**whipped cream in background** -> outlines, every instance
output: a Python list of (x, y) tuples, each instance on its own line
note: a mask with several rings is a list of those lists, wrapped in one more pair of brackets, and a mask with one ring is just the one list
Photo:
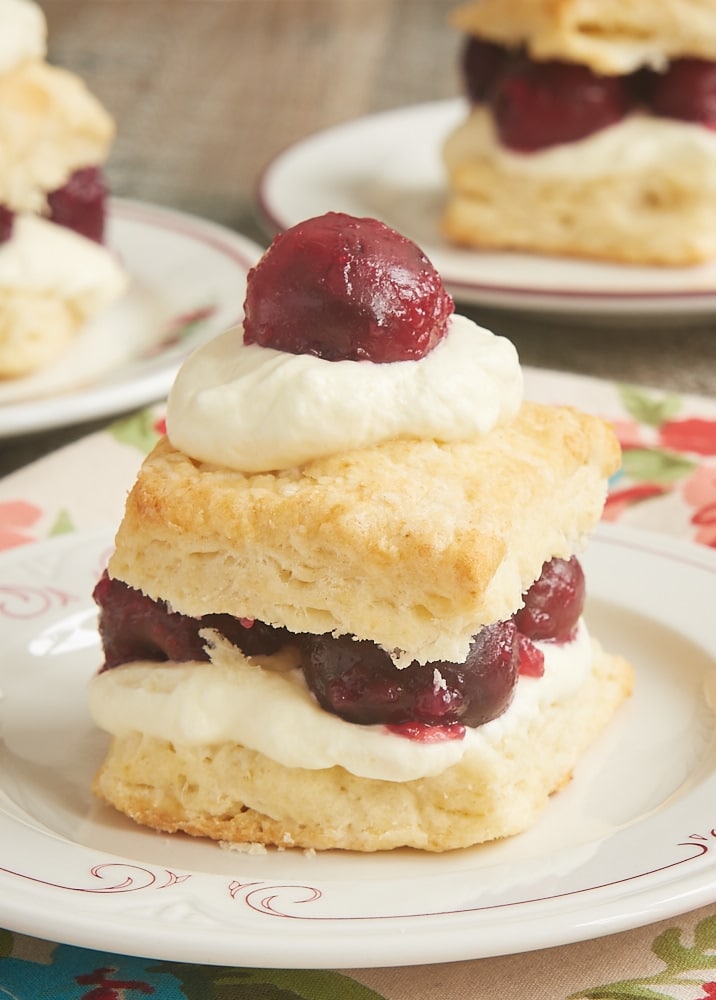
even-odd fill
[(467, 159), (489, 156), (502, 170), (543, 177), (597, 178), (619, 172), (640, 171), (667, 160), (671, 163), (683, 162), (685, 170), (692, 171), (695, 165), (704, 164), (711, 168), (712, 183), (716, 185), (716, 132), (699, 124), (658, 117), (641, 112), (635, 112), (581, 140), (560, 144), (538, 152), (521, 154), (511, 151), (501, 144), (491, 113), (484, 107), (475, 107), (466, 121), (445, 141), (446, 159), (451, 165)]
[(131, 663), (103, 672), (90, 680), (89, 709), (97, 725), (113, 735), (134, 731), (183, 745), (214, 745), (228, 742), (242, 744), (285, 766), (319, 770), (337, 765), (358, 776), (400, 782), (439, 774), (469, 754), (492, 753), (507, 733), (524, 727), (530, 720), (542, 714), (547, 706), (569, 696), (584, 682), (592, 663), (592, 643), (586, 627), (581, 621), (574, 640), (566, 644), (534, 643), (545, 655), (545, 672), (541, 678), (519, 677), (513, 702), (502, 715), (481, 727), (466, 729), (465, 738), (429, 744), (399, 736), (378, 725), (365, 726), (349, 723), (321, 708), (311, 694), (300, 671), (279, 654), (278, 669), (270, 669), (272, 659), (250, 660), (220, 637), (211, 651), (212, 663)]
[(295, 355), (256, 345), (244, 345), (241, 327), (236, 327), (199, 348), (182, 366), (169, 396), (167, 412), (167, 433), (174, 447), (197, 460), (251, 473), (291, 468), (315, 458), (396, 439), (464, 440), (489, 431), (498, 423), (515, 415), (521, 404), (523, 384), (517, 353), (511, 342), (480, 327), (464, 316), (452, 315), (446, 336), (423, 359), (379, 364), (366, 361), (329, 361), (309, 355)]
[(66, 228), (32, 215), (16, 215), (11, 238), (0, 245), (0, 288), (52, 295), (70, 302), (80, 315), (89, 316), (119, 296), (127, 286), (127, 276), (113, 256), (106, 248)]
[(46, 52), (46, 23), (44, 15), (40, 7), (30, 0), (0, 0), (0, 74), (8, 72), (21, 62), (28, 59), (44, 59)]

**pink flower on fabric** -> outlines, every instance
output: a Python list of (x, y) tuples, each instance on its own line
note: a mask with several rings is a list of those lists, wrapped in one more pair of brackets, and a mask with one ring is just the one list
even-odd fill
[(699, 1000), (716, 1000), (716, 982), (708, 982), (703, 984), (702, 988), (705, 991), (703, 997), (696, 999)]
[(613, 428), (621, 447), (625, 449), (644, 446), (645, 442), (641, 426), (637, 421), (629, 420), (615, 420), (610, 422)]
[(663, 446), (681, 452), (689, 452), (706, 456), (716, 456), (716, 420), (709, 420), (701, 418), (687, 418), (689, 419), (667, 421), (661, 425), (659, 431), (660, 441)]
[(683, 496), (687, 503), (695, 509), (691, 517), (691, 522), (696, 528), (694, 540), (701, 543), (716, 548), (716, 466), (701, 466), (685, 481), (682, 488)]
[(0, 502), (0, 550), (12, 548), (35, 540), (35, 536), (27, 531), (42, 517), (42, 509), (26, 501), (17, 500)]

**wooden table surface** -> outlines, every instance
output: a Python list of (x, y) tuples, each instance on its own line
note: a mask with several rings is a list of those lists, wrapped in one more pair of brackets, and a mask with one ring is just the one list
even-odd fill
[[(290, 143), (317, 130), (379, 110), (450, 97), (459, 93), (458, 56), (461, 40), (446, 22), (453, 0), (43, 0), (49, 28), (49, 59), (79, 73), (116, 118), (118, 134), (106, 172), (114, 194), (192, 212), (240, 231), (265, 245), (269, 238), (254, 204), (257, 179), (267, 162)], [(675, 320), (625, 329), (593, 320), (566, 320), (503, 310), (461, 307), (462, 311), (514, 341), (525, 364), (716, 396), (716, 319), (699, 322)], [(96, 427), (85, 425), (2, 442), (0, 446), (0, 474), (6, 473)]]

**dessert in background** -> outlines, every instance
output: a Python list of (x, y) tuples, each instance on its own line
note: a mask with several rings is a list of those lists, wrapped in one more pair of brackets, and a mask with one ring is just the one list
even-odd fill
[(530, 826), (631, 690), (631, 667), (592, 640), (582, 616), (586, 583), (577, 555), (601, 515), (608, 477), (620, 463), (618, 443), (606, 423), (573, 410), (523, 402), (521, 369), (513, 344), (457, 314), (436, 270), (415, 244), (378, 221), (330, 212), (281, 233), (248, 276), (244, 322), (195, 351), (180, 370), (169, 397), (166, 435), (145, 461), (128, 499), (107, 571), (94, 589), (105, 662), (88, 689), (91, 714), (112, 740), (93, 784), (97, 795), (143, 825), (235, 843), (374, 851), (406, 846), (441, 852), (520, 832)]
[(0, 0), (0, 378), (25, 375), (57, 358), (85, 323), (122, 293), (127, 283), (123, 270), (104, 245), (106, 186), (101, 172), (115, 132), (112, 118), (75, 74), (46, 62), (46, 24), (41, 8), (29, 0)]
[(579, 0), (472, 0), (452, 12), (452, 24), (465, 35), (462, 68), (470, 109), (466, 119), (448, 136), (443, 149), (449, 188), (443, 223), (443, 232), (452, 241), (469, 247), (522, 250), (651, 265), (690, 265), (716, 256), (716, 18), (711, 7), (675, 0), (662, 3)]

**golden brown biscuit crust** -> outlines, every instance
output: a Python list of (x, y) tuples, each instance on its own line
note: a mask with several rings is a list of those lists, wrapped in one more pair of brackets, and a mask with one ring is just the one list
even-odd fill
[(595, 176), (563, 173), (556, 176), (520, 168), (519, 157), (507, 158), (495, 154), (495, 134), (488, 109), (479, 106), (446, 138), (443, 153), (450, 184), (441, 226), (450, 241), (467, 247), (516, 250), (654, 265), (686, 266), (716, 257), (716, 188), (713, 182), (713, 159), (693, 155), (693, 149), (685, 145), (680, 155), (664, 157), (637, 168), (615, 163), (611, 172)]
[(279, 473), (248, 475), (192, 461), (163, 439), (147, 459), (130, 494), (109, 567), (111, 575), (191, 616), (222, 612), (284, 626), (294, 632), (351, 634), (404, 653), (404, 659), (464, 661), (472, 636), (484, 625), (507, 617), (520, 605), (522, 592), (538, 577), (544, 562), (554, 556), (568, 557), (579, 549), (601, 514), (608, 476), (619, 466), (619, 448), (612, 430), (602, 421), (574, 410), (525, 403), (516, 419), (473, 441), (447, 444), (430, 441), (399, 441), (322, 459)]
[(521, 832), (531, 826), (545, 807), (550, 795), (568, 782), (582, 753), (591, 744), (632, 690), (633, 673), (626, 661), (606, 654), (594, 643), (594, 671), (574, 696), (553, 704), (525, 726), (503, 737), (492, 751), (468, 757), (437, 776), (402, 783), (359, 778), (338, 767), (315, 771), (285, 767), (237, 744), (184, 747), (134, 732), (113, 739), (107, 756), (95, 778), (94, 791), (102, 799), (141, 824), (168, 832), (182, 831), (231, 843), (374, 851), (407, 846), (435, 852), (460, 848)]
[(683, 55), (716, 60), (716, 20), (711, 0), (472, 0), (452, 12), (451, 21), (458, 30), (513, 47), (525, 45), (532, 56), (538, 59), (562, 59), (589, 65), (597, 72), (608, 74), (628, 73), (646, 63), (660, 69), (669, 60)]
[(85, 317), (74, 308), (74, 303), (61, 299), (58, 295), (45, 294), (22, 290), (13, 290), (0, 287), (0, 378), (9, 378), (26, 375), (54, 360), (61, 355), (78, 331)]

